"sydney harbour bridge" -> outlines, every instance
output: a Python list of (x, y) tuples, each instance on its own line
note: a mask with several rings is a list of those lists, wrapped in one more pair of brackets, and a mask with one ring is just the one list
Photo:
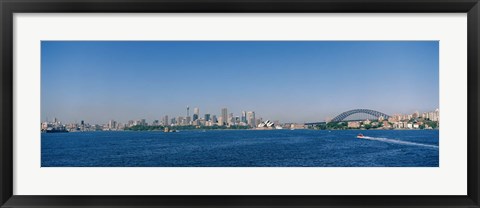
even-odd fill
[[(367, 120), (365, 119), (375, 120), (381, 117), (387, 120), (390, 116), (384, 113), (378, 111), (367, 109), (354, 109), (352, 110), (346, 111), (338, 115), (329, 121), (330, 122), (352, 121)], [(323, 124), (327, 122), (314, 122), (312, 123), (305, 123), (305, 125), (312, 125)]]

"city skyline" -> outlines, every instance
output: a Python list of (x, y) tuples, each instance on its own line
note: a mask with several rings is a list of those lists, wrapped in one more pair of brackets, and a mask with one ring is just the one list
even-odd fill
[[(167, 126), (176, 124), (197, 126), (193, 121), (215, 121), (210, 125), (239, 125), (240, 122), (254, 127), (260, 122), (268, 120), (273, 121), (267, 118), (265, 119), (254, 111), (241, 111), (241, 114), (227, 113), (229, 108), (222, 108), (220, 115), (209, 113), (200, 114), (200, 108), (196, 107), (194, 113), (190, 115), (189, 111), (190, 107), (186, 105), (186, 115), (165, 115), (160, 118), (149, 120), (142, 118), (132, 118), (127, 121), (121, 121), (114, 119), (110, 119), (102, 123), (90, 123), (96, 125), (100, 125), (105, 124), (109, 125), (112, 121), (121, 124), (129, 124), (135, 123), (134, 125), (165, 125)], [(428, 111), (416, 111), (408, 113), (395, 113), (388, 115), (390, 117), (405, 118), (405, 116), (414, 115), (421, 117), (434, 112), (439, 112), (438, 108)], [(357, 119), (363, 120), (367, 119), (378, 119), (378, 117), (364, 113), (355, 112), (352, 116), (347, 116), (345, 122)], [(42, 123), (47, 122), (55, 123), (59, 122), (63, 124), (72, 124), (89, 123), (84, 120), (69, 122), (63, 122), (58, 117), (42, 119)], [(317, 123), (315, 122), (294, 122), (275, 120), (275, 122), (284, 123), (300, 124)], [(323, 121), (318, 122), (331, 122), (332, 117), (329, 117)], [(369, 110), (371, 111), (371, 109), (352, 109), (356, 111)], [(438, 113), (433, 121), (438, 121)], [(225, 114), (227, 118), (226, 122), (223, 118)], [(183, 123), (177, 119), (183, 119)], [(433, 117), (431, 114), (426, 117)], [(135, 124), (137, 122), (141, 122), (141, 124)]]
[(303, 123), (321, 121), (347, 110), (359, 108), (375, 109), (390, 114), (418, 111), (423, 112), (438, 108), (438, 41), (432, 41), (268, 41), (142, 41), (134, 42), (118, 41), (42, 41), (42, 119), (58, 117), (67, 122), (87, 120), (93, 123), (104, 123), (112, 119), (122, 121), (133, 119), (161, 120), (165, 116), (177, 116), (186, 114), (184, 107), (190, 106), (190, 114), (198, 110), (202, 118), (206, 114), (223, 116), (222, 108), (227, 108), (229, 112), (241, 116), (242, 111), (255, 111), (264, 119)]

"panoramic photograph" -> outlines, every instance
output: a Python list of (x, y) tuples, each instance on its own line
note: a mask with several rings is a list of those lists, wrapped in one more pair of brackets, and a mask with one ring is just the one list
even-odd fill
[(41, 127), (41, 167), (439, 167), (439, 138), (440, 120), (439, 97), (439, 41), (41, 41)]

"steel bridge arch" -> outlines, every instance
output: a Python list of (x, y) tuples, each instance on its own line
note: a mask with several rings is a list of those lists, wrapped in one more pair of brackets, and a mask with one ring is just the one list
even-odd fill
[(342, 113), (337, 116), (330, 121), (333, 122), (338, 122), (342, 121), (349, 116), (354, 114), (361, 113), (368, 114), (377, 117), (377, 118), (382, 116), (383, 118), (388, 119), (390, 116), (384, 113), (378, 111), (367, 109), (353, 109), (355, 110), (350, 110)]

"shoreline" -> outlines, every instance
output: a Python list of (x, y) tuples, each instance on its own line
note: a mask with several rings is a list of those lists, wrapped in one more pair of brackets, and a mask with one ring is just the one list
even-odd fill
[[(100, 131), (80, 131), (62, 132), (65, 133), (75, 133), (96, 132), (153, 132), (172, 133), (176, 133), (186, 131), (191, 132), (195, 131), (199, 132), (214, 131), (290, 131), (294, 130), (299, 131), (305, 130), (312, 131), (433, 131), (437, 130), (438, 131), (440, 129), (333, 129), (329, 130), (305, 129), (187, 129), (183, 130), (178, 130), (178, 132), (164, 132), (161, 130), (122, 130)], [(49, 134), (54, 134), (56, 133), (47, 133)], [(46, 132), (42, 132), (40, 133), (45, 133), (47, 134)]]

